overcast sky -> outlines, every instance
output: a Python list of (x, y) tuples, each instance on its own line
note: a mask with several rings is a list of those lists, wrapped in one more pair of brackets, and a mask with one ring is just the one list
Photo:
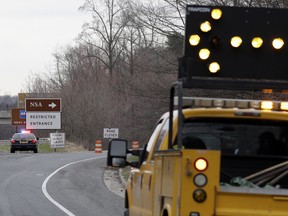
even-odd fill
[(77, 9), (84, 4), (85, 0), (14, 0), (12, 1), (1, 1), (0, 14), (0, 95), (16, 95), (24, 91), (25, 83), (29, 74), (45, 72), (52, 63), (52, 54), (58, 49), (68, 44), (73, 44), (74, 40), (81, 31), (81, 28), (85, 20), (88, 21), (88, 15)]

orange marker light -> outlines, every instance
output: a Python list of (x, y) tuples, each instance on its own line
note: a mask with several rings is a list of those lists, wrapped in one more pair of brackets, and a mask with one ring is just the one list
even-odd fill
[(261, 104), (261, 109), (268, 110), (272, 110), (273, 108), (273, 102), (269, 101), (262, 101)]
[(282, 110), (288, 111), (288, 102), (281, 102), (280, 107), (281, 111)]

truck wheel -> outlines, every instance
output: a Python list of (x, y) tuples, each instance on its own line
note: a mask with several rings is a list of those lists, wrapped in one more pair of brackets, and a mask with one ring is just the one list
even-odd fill
[(127, 209), (126, 211), (125, 209), (124, 216), (129, 216), (129, 209)]
[(14, 149), (10, 149), (10, 153), (15, 153), (15, 150)]
[(34, 153), (38, 153), (38, 149), (36, 149), (38, 148), (34, 149)]

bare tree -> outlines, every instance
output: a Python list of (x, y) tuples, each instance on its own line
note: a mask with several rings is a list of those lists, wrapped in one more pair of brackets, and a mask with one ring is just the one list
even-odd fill
[(189, 4), (209, 5), (228, 6), (233, 6), (252, 7), (259, 7), (278, 8), (286, 8), (288, 5), (288, 4), (287, 0), (213, 0), (209, 1), (205, 0), (196, 0), (194, 1), (192, 0), (187, 2)]
[(122, 19), (121, 13), (123, 9), (121, 5), (114, 0), (96, 0), (98, 1), (90, 0), (86, 0), (86, 3), (80, 8), (85, 11), (91, 12), (94, 20), (90, 23), (86, 23), (83, 28), (83, 31), (80, 36), (80, 41), (95, 47), (100, 51), (99, 54), (94, 56), (91, 53), (90, 57), (94, 57), (101, 61), (111, 75), (112, 76), (115, 65), (118, 61), (122, 50), (118, 43), (120, 38), (123, 31), (126, 26), (126, 21)]

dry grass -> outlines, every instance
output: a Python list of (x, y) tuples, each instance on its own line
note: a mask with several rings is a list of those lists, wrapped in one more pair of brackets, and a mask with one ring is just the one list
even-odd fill
[[(38, 152), (41, 153), (59, 152), (74, 152), (87, 151), (83, 146), (75, 144), (75, 143), (70, 142), (66, 141), (65, 143), (65, 147), (63, 148), (59, 148), (55, 149), (51, 148), (50, 143), (46, 143), (40, 144), (38, 146)], [(10, 152), (10, 144), (6, 144), (4, 145), (0, 145), (0, 152)]]
[(65, 141), (67, 142), (65, 142), (65, 146), (64, 148), (66, 152), (74, 152), (83, 151), (87, 151), (87, 149), (85, 149), (82, 145), (78, 145), (74, 143), (70, 142)]

